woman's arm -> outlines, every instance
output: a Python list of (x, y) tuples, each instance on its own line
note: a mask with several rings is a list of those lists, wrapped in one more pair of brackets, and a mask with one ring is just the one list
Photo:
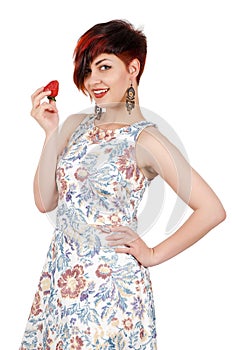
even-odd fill
[(52, 210), (56, 207), (58, 199), (58, 193), (55, 178), (56, 166), (58, 151), (58, 131), (59, 117), (55, 102), (51, 100), (48, 102), (43, 102), (41, 101), (51, 93), (48, 91), (44, 92), (42, 87), (35, 91), (31, 98), (32, 100), (32, 106), (31, 115), (39, 124), (45, 132), (45, 140), (40, 158), (34, 179), (34, 197), (37, 208), (42, 212), (46, 212)]
[(57, 158), (58, 136), (58, 131), (56, 130), (52, 135), (46, 136), (42, 151), (34, 179), (34, 186), (33, 184), (34, 192), (34, 197), (35, 203), (38, 209), (42, 212), (47, 212), (52, 210), (56, 208), (58, 201), (58, 192), (56, 184), (56, 176), (55, 178), (56, 170)]
[(189, 164), (176, 147), (170, 142), (157, 130), (149, 129), (148, 133), (143, 133), (143, 146), (147, 151), (149, 155), (148, 164), (157, 172), (158, 172), (183, 201), (194, 211), (181, 227), (171, 236), (152, 249), (154, 253), (153, 260), (153, 264), (159, 264), (173, 257), (189, 247), (200, 239), (213, 228), (225, 219), (225, 211), (219, 199), (212, 189), (203, 179)]
[(52, 210), (56, 208), (58, 201), (58, 191), (56, 181), (56, 175), (57, 159), (65, 147), (72, 133), (79, 125), (86, 116), (85, 114), (75, 114), (68, 117), (62, 126), (62, 127), (59, 133), (59, 120), (58, 111), (55, 102), (51, 100), (49, 102), (42, 102), (43, 99), (51, 93), (48, 91), (44, 92), (42, 87), (35, 91), (35, 92), (32, 96), (32, 109), (31, 114), (43, 129), (45, 132), (45, 139), (42, 151), (34, 179), (34, 197), (37, 208), (44, 213)]
[(145, 266), (153, 266), (161, 263), (175, 256), (195, 243), (214, 227), (224, 220), (226, 216), (225, 211), (220, 201), (214, 192), (210, 187), (202, 178), (189, 164), (174, 145), (169, 142), (164, 136), (157, 131), (149, 128), (149, 131), (142, 133), (139, 139), (140, 149), (144, 149), (140, 153), (144, 168), (151, 169), (154, 173), (158, 173), (185, 202), (193, 209), (193, 213), (175, 233), (153, 248), (148, 248), (144, 241), (131, 230), (127, 227), (113, 227), (111, 232), (122, 232), (122, 234), (111, 235), (107, 238), (111, 245), (127, 245), (127, 248), (116, 248), (116, 252), (130, 253)]
[(193, 209), (193, 212), (180, 228), (171, 236), (153, 248), (153, 264), (157, 265), (177, 255), (195, 243), (199, 240), (212, 229), (224, 220), (226, 216), (225, 211), (220, 201), (214, 192), (196, 172), (196, 171), (192, 169), (192, 186), (188, 205)]

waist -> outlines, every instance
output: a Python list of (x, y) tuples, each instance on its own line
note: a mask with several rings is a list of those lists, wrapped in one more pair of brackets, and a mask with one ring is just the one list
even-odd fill
[[(106, 236), (111, 233), (111, 226), (115, 225), (106, 223), (108, 224), (103, 223), (101, 224), (97, 224), (85, 222), (74, 221), (70, 221), (66, 218), (62, 217), (58, 217), (56, 224), (56, 230), (61, 231), (64, 235), (72, 240), (76, 241), (80, 246), (96, 247), (105, 246), (109, 247), (106, 240)], [(123, 226), (127, 226), (136, 231), (137, 229), (137, 222), (133, 222), (129, 223), (125, 222), (127, 223), (122, 223)]]

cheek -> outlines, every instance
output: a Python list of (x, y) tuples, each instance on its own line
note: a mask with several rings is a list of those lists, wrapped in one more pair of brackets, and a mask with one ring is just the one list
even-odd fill
[(121, 96), (121, 101), (125, 101), (126, 99), (126, 92), (128, 87), (127, 84), (126, 85), (125, 83), (121, 85), (121, 89), (120, 90), (121, 94), (120, 98)]
[(126, 90), (127, 90), (129, 86), (128, 85), (129, 80), (125, 78), (125, 74), (122, 74), (117, 76), (117, 80), (116, 84), (118, 92), (122, 97), (126, 94)]

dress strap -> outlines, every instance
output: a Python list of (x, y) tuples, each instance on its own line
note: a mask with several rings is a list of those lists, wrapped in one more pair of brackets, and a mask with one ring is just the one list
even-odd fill
[(156, 129), (158, 128), (156, 124), (154, 122), (146, 121), (141, 121), (137, 123), (136, 123), (133, 125), (132, 126), (136, 128), (136, 132), (134, 136), (135, 136), (134, 139), (136, 142), (138, 138), (142, 131), (146, 128), (151, 126), (152, 127), (156, 128)]

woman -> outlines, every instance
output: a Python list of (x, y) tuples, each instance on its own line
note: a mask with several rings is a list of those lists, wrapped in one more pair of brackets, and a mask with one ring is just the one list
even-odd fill
[[(51, 92), (39, 88), (32, 96), (32, 115), (45, 131), (45, 142), (34, 181), (35, 202), (40, 212), (48, 212), (57, 207), (57, 218), (55, 231), (40, 280), (20, 349), (156, 349), (155, 313), (148, 267), (157, 265), (175, 256), (195, 243), (214, 227), (225, 219), (225, 212), (221, 203), (213, 191), (188, 163), (181, 154), (158, 130), (153, 123), (146, 121), (139, 107), (138, 86), (144, 68), (147, 46), (144, 34), (125, 21), (115, 20), (96, 25), (87, 31), (78, 41), (74, 54), (74, 80), (76, 87), (96, 102), (95, 114), (71, 115), (58, 133), (58, 110), (54, 101), (42, 102)], [(192, 209), (193, 213), (173, 235), (154, 247), (148, 247), (137, 232), (137, 210), (147, 185), (159, 174)]]

